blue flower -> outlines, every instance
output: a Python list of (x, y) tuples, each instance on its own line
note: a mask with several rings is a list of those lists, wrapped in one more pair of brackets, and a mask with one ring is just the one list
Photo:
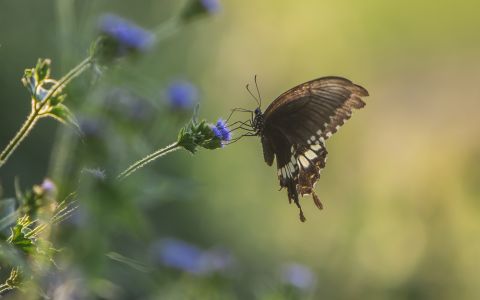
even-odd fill
[(200, 2), (204, 8), (208, 13), (217, 13), (220, 9), (221, 8), (219, 0), (200, 0)]
[(214, 127), (212, 127), (212, 131), (213, 131), (216, 137), (223, 141), (230, 141), (231, 139), (231, 133), (224, 120), (220, 119), (219, 119)]
[(154, 34), (123, 18), (112, 14), (107, 14), (100, 17), (99, 28), (100, 32), (115, 41), (117, 45), (117, 55), (124, 55), (132, 51), (144, 52), (150, 49), (154, 42), (155, 37)]
[(54, 182), (47, 178), (42, 182), (41, 187), (44, 192), (48, 194), (52, 194), (55, 193), (56, 189), (56, 184), (55, 186)]
[(160, 263), (165, 266), (197, 275), (206, 275), (224, 271), (232, 266), (234, 260), (231, 254), (224, 249), (217, 248), (210, 250), (204, 250), (187, 242), (172, 238), (164, 239), (154, 243), (152, 249), (153, 258)]
[(172, 108), (177, 109), (181, 109), (183, 110), (192, 108), (198, 101), (198, 93), (197, 89), (194, 85), (187, 81), (179, 81), (171, 83), (167, 90), (167, 98), (169, 103)]
[(297, 288), (301, 290), (307, 290), (311, 289), (314, 285), (315, 281), (315, 276), (311, 270), (307, 267), (296, 263), (290, 263), (282, 266), (282, 279), (284, 283), (288, 284)]
[(182, 241), (174, 239), (167, 239), (162, 241), (158, 244), (154, 246), (155, 255), (160, 261), (163, 265), (188, 272), (193, 273), (200, 273), (201, 271), (200, 260), (202, 255), (202, 251), (197, 247)]
[(182, 19), (186, 21), (190, 21), (198, 17), (214, 14), (220, 12), (221, 6), (219, 0), (190, 0), (184, 10), (182, 14)]

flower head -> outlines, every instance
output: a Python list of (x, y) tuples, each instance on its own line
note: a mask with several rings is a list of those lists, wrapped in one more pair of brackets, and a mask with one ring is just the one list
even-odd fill
[(42, 189), (45, 193), (52, 194), (56, 192), (56, 187), (55, 183), (51, 180), (47, 178), (42, 182), (41, 187)]
[(161, 263), (166, 266), (177, 269), (192, 273), (201, 273), (200, 260), (202, 255), (202, 251), (197, 247), (183, 241), (175, 239), (166, 239), (154, 245), (153, 253), (156, 258)]
[(183, 12), (182, 17), (184, 21), (189, 21), (198, 17), (217, 13), (220, 11), (221, 7), (219, 0), (190, 0)]
[(155, 38), (154, 34), (127, 20), (112, 14), (106, 14), (101, 17), (99, 23), (99, 31), (105, 38), (99, 50), (95, 50), (102, 52), (99, 54), (103, 59), (106, 56), (121, 57), (133, 52), (145, 52), (150, 49), (154, 42)]
[(172, 108), (177, 109), (183, 110), (192, 108), (198, 101), (198, 93), (197, 89), (194, 85), (187, 81), (178, 81), (172, 83), (167, 90), (167, 98), (169, 103)]
[(221, 8), (219, 0), (201, 0), (199, 1), (205, 10), (209, 13), (215, 13), (219, 12), (220, 8)]
[(216, 124), (215, 126), (212, 126), (212, 130), (217, 138), (218, 138), (223, 141), (230, 141), (231, 139), (231, 133), (229, 129), (226, 124), (226, 123), (223, 119), (219, 119)]
[(208, 123), (204, 120), (200, 122), (196, 121), (196, 117), (195, 115), (185, 127), (180, 130), (177, 142), (178, 146), (182, 147), (191, 153), (195, 153), (199, 147), (211, 150), (224, 147), (224, 142), (231, 140), (231, 132), (224, 120), (219, 119), (215, 125)]
[(288, 284), (297, 288), (301, 290), (307, 290), (311, 289), (314, 285), (315, 280), (315, 276), (311, 270), (307, 267), (296, 263), (289, 263), (282, 266), (282, 279), (284, 283)]

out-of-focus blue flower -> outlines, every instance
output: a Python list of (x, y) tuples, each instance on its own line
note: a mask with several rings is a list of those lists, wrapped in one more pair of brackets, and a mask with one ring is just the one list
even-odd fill
[(189, 21), (198, 17), (217, 13), (220, 11), (221, 7), (219, 0), (190, 0), (184, 10), (182, 14), (182, 20)]
[(281, 270), (281, 274), (282, 280), (285, 284), (288, 284), (302, 290), (309, 290), (314, 286), (315, 282), (315, 276), (311, 270), (306, 266), (295, 263), (289, 263), (282, 266)]
[(129, 52), (135, 51), (144, 52), (150, 49), (154, 42), (155, 38), (154, 34), (151, 32), (146, 30), (131, 22), (118, 16), (111, 14), (106, 14), (100, 17), (99, 28), (100, 32), (116, 42), (117, 50), (117, 55), (120, 56), (125, 55)]
[(46, 193), (51, 195), (55, 193), (56, 191), (56, 186), (53, 181), (49, 180), (51, 179), (45, 178), (41, 185), (42, 190)]
[(215, 136), (223, 141), (230, 141), (231, 139), (231, 133), (229, 129), (226, 124), (226, 123), (223, 119), (219, 119), (214, 127), (212, 127), (212, 131), (214, 132)]
[(161, 241), (154, 246), (155, 256), (163, 265), (181, 270), (192, 273), (201, 273), (202, 271), (200, 261), (202, 255), (202, 251), (198, 247), (179, 240), (173, 239), (167, 239)]
[(169, 103), (172, 108), (185, 110), (186, 109), (191, 109), (198, 101), (198, 90), (194, 85), (187, 81), (178, 81), (173, 83), (168, 87), (167, 92), (167, 98)]
[(220, 8), (221, 8), (219, 0), (199, 0), (199, 1), (207, 12), (212, 14), (215, 13), (219, 12)]
[(226, 250), (215, 249), (208, 251), (203, 250), (196, 246), (186, 242), (171, 238), (173, 239), (164, 239), (154, 244), (152, 248), (152, 253), (155, 260), (165, 266), (180, 270), (186, 272), (198, 275), (204, 275), (222, 271), (231, 266), (233, 261), (232, 256)]

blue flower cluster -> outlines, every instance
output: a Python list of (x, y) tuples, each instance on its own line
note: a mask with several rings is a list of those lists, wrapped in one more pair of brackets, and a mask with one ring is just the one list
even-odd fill
[(215, 126), (212, 126), (212, 130), (217, 138), (221, 139), (223, 141), (230, 141), (231, 139), (231, 133), (224, 120), (220, 119), (219, 119), (216, 124)]
[(194, 85), (189, 82), (185, 81), (178, 81), (172, 83), (167, 90), (167, 98), (169, 103), (172, 108), (184, 110), (192, 108), (198, 101), (198, 93), (197, 89)]
[(99, 28), (100, 32), (116, 41), (118, 45), (118, 54), (123, 55), (130, 51), (137, 51), (144, 52), (150, 49), (154, 42), (155, 38), (154, 34), (151, 32), (146, 30), (131, 22), (118, 16), (111, 14), (107, 14), (100, 17)]

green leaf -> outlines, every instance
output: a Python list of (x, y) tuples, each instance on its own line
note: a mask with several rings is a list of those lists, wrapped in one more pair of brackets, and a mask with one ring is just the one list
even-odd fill
[(60, 103), (51, 108), (48, 113), (48, 115), (54, 118), (63, 123), (69, 124), (79, 128), (78, 122), (73, 114), (68, 108), (68, 107)]
[(183, 127), (179, 134), (177, 144), (193, 154), (197, 151), (197, 145), (191, 132), (190, 132), (184, 128)]
[(35, 246), (32, 239), (27, 238), (26, 236), (26, 232), (24, 232), (28, 230), (28, 225), (32, 224), (30, 223), (25, 223), (25, 225), (22, 219), (24, 219), (22, 217), (12, 229), (11, 227), (11, 234), (7, 241), (18, 248), (22, 251), (27, 254), (31, 253), (35, 250)]
[(24, 74), (21, 81), (22, 81), (23, 85), (25, 86), (32, 96), (35, 94), (35, 90), (37, 85), (37, 80), (35, 79), (34, 72), (35, 74), (34, 69), (25, 69)]
[(55, 95), (51, 96), (50, 101), (50, 105), (52, 106), (56, 106), (63, 102), (64, 102), (65, 98), (66, 100), (67, 95), (65, 94), (57, 94), (59, 95)]
[(37, 62), (37, 64), (34, 70), (36, 79), (39, 83), (46, 79), (50, 77), (50, 70), (51, 60), (49, 59), (43, 59), (39, 58)]

